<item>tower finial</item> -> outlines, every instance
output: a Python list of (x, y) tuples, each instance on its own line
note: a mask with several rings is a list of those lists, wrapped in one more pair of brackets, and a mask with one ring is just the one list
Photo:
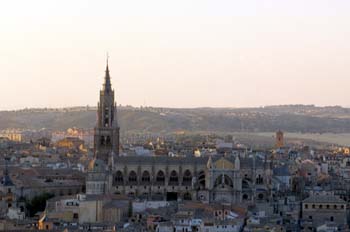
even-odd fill
[(108, 71), (108, 67), (109, 55), (107, 51), (106, 56), (106, 68)]

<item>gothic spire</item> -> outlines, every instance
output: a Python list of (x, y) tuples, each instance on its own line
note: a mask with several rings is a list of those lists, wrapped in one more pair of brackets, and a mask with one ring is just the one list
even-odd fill
[(111, 87), (111, 83), (109, 71), (108, 62), (109, 57), (107, 53), (106, 67), (105, 74), (105, 78), (104, 82), (103, 89), (105, 92), (110, 92), (112, 88)]

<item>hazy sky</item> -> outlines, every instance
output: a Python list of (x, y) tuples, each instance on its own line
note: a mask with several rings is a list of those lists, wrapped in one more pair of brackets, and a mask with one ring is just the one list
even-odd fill
[(196, 0), (139, 0), (108, 1), (66, 0), (19, 1), (0, 0), (0, 109), (14, 109), (28, 107), (53, 107), (87, 105), (96, 105), (104, 74), (106, 53), (110, 53), (110, 70), (118, 104), (179, 107), (222, 106), (234, 107), (285, 104), (350, 105), (350, 0), (266, 0), (213, 1)]

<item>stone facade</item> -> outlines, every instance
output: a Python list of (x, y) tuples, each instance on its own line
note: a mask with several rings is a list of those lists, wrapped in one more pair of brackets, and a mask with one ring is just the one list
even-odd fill
[(119, 194), (123, 194), (133, 197), (157, 200), (175, 200), (179, 199), (188, 200), (199, 200), (206, 202), (239, 203), (243, 201), (252, 202), (256, 200), (263, 200), (267, 198), (270, 190), (271, 182), (271, 171), (268, 164), (262, 160), (254, 157), (247, 158), (235, 156), (199, 157), (145, 157), (127, 156), (127, 157), (116, 157), (113, 173), (113, 181), (110, 189), (111, 193)]

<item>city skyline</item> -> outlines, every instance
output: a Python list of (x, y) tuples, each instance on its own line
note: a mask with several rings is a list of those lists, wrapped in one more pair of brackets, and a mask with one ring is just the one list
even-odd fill
[(185, 108), (200, 107), (253, 107), (290, 104), (314, 104), (320, 106), (338, 105), (349, 107), (347, 90), (350, 83), (350, 71), (346, 69), (350, 64), (350, 46), (348, 42), (350, 37), (349, 17), (350, 3), (343, 1), (289, 1), (281, 3), (277, 1), (252, 1), (248, 2), (234, 1), (191, 1), (180, 1), (171, 4), (160, 1), (135, 1), (128, 3), (116, 1), (34, 1), (29, 3), (25, 1), (10, 1), (2, 4), (0, 11), (1, 38), (0, 49), (3, 54), (0, 58), (0, 96), (2, 100), (0, 110), (7, 110), (37, 107), (62, 107), (96, 105), (97, 90), (102, 88), (106, 56), (107, 51), (110, 55), (110, 70), (117, 103), (123, 105)]

